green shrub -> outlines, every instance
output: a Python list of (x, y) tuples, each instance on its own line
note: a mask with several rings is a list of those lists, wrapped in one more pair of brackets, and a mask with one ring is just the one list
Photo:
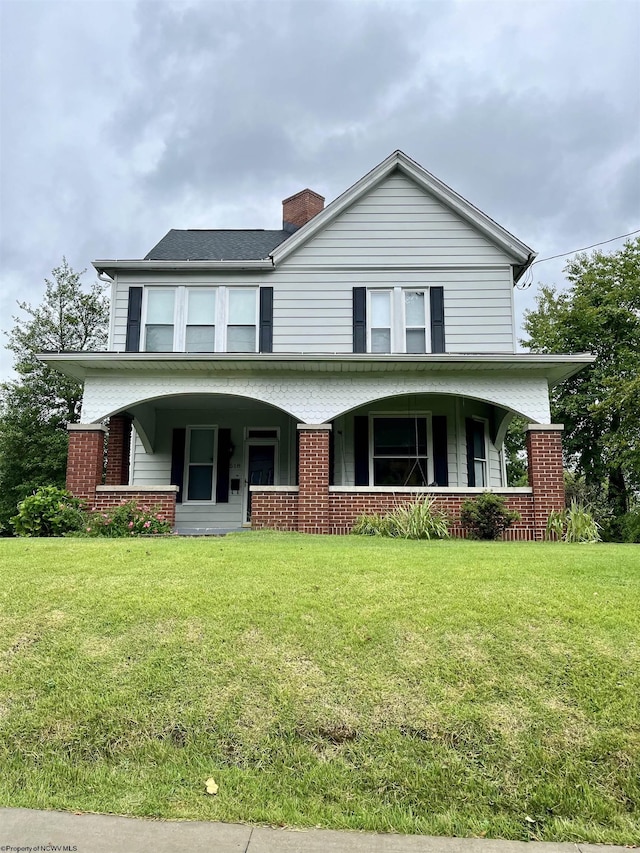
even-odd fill
[(520, 519), (520, 513), (507, 509), (505, 497), (490, 492), (486, 492), (473, 499), (468, 499), (463, 502), (461, 510), (461, 524), (468, 532), (470, 538), (485, 540), (497, 540), (507, 528)]
[(562, 510), (552, 512), (547, 521), (545, 536), (549, 539), (556, 539), (560, 541), (575, 543), (584, 542), (597, 542), (601, 540), (600, 531), (600, 525), (596, 522), (591, 513), (586, 507), (574, 500), (569, 507)]
[(621, 522), (623, 541), (629, 543), (640, 543), (640, 505), (631, 511), (622, 516)]
[(387, 517), (376, 513), (370, 514), (362, 514), (356, 520), (352, 528), (351, 533), (357, 535), (382, 536), (390, 535), (388, 531)]
[(114, 538), (128, 536), (167, 534), (171, 532), (171, 526), (158, 511), (158, 507), (138, 506), (135, 501), (129, 501), (103, 511), (94, 510), (86, 515), (83, 531), (87, 536), (96, 537), (100, 536)]
[(361, 515), (356, 521), (352, 529), (352, 533), (362, 535), (370, 535), (422, 540), (441, 539), (449, 537), (447, 515), (435, 507), (435, 499), (428, 497), (424, 497), (413, 502), (400, 504), (393, 510), (384, 516), (379, 514)]
[(79, 531), (83, 527), (84, 516), (82, 510), (82, 502), (67, 491), (54, 486), (47, 486), (39, 489), (19, 503), (17, 515), (11, 518), (11, 523), (17, 536), (47, 537), (64, 535), (71, 532)]

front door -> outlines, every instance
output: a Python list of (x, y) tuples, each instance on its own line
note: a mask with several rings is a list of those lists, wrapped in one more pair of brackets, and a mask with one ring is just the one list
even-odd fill
[(247, 445), (247, 469), (245, 485), (245, 522), (251, 522), (251, 492), (249, 486), (254, 485), (275, 485), (275, 474), (276, 450), (275, 443), (252, 443)]

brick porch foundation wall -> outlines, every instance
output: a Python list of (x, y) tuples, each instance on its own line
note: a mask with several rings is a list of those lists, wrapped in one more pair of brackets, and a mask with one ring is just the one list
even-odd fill
[[(415, 492), (367, 492), (356, 489), (337, 492), (329, 489), (326, 530), (322, 532), (340, 535), (349, 534), (359, 514), (385, 514), (401, 504), (414, 502), (418, 496)], [(252, 529), (266, 528), (289, 531), (301, 530), (298, 524), (298, 494), (296, 488), (286, 491), (255, 491), (252, 495)], [(522, 494), (506, 494), (508, 508), (519, 512), (522, 519), (505, 532), (504, 540), (533, 540), (537, 538), (534, 522), (534, 497), (532, 493)], [(460, 525), (460, 512), (463, 501), (476, 495), (465, 492), (449, 492), (445, 494), (428, 492), (435, 499), (437, 508), (444, 510), (451, 519), (450, 534), (456, 537), (466, 537), (466, 532)]]
[(298, 531), (298, 487), (291, 487), (291, 490), (283, 491), (252, 491), (251, 506), (252, 506), (251, 521), (252, 529), (270, 529), (286, 531)]
[(175, 524), (176, 512), (176, 496), (177, 492), (175, 486), (170, 490), (145, 490), (132, 487), (124, 487), (118, 490), (112, 487), (98, 486), (96, 490), (90, 507), (98, 511), (104, 511), (134, 500), (139, 508), (155, 512), (164, 520), (168, 521), (173, 528)]
[[(348, 534), (359, 515), (376, 513), (386, 514), (399, 505), (414, 502), (418, 496), (416, 493), (389, 493), (359, 492), (356, 490), (331, 494), (331, 513), (330, 532), (336, 534)], [(508, 539), (529, 540), (535, 538), (533, 534), (534, 506), (532, 494), (507, 494), (507, 508), (520, 512), (521, 518), (506, 534), (504, 538)], [(429, 496), (435, 498), (435, 506), (446, 513), (450, 520), (450, 532), (452, 536), (465, 537), (466, 533), (460, 523), (460, 513), (463, 501), (475, 497), (478, 493), (453, 492), (441, 493), (429, 492)]]

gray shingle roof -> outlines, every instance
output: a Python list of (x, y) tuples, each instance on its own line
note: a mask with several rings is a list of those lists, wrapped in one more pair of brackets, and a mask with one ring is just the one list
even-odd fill
[(286, 230), (182, 230), (172, 229), (144, 256), (146, 260), (265, 260), (273, 250), (292, 234)]

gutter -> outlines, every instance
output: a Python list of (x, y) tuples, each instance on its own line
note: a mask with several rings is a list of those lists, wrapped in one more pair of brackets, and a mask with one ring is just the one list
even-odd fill
[(133, 259), (129, 260), (96, 260), (91, 263), (99, 275), (105, 274), (113, 278), (113, 271), (142, 271), (146, 272), (177, 271), (248, 271), (271, 270), (274, 266), (272, 258), (257, 260), (188, 260), (184, 261), (142, 260)]

